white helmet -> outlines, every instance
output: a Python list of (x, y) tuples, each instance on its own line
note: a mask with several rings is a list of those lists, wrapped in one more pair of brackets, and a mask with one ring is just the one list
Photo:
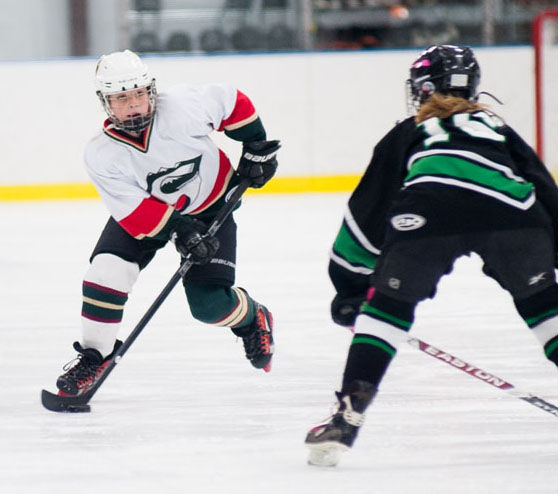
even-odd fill
[[(136, 54), (129, 50), (101, 56), (97, 63), (95, 74), (95, 80), (96, 92), (109, 118), (117, 129), (139, 132), (147, 127), (153, 118), (155, 110), (157, 93), (155, 86), (155, 79), (151, 77), (147, 66)], [(148, 88), (150, 106), (147, 114), (137, 116), (129, 120), (119, 120), (113, 113), (109, 104), (108, 96), (139, 88)]]

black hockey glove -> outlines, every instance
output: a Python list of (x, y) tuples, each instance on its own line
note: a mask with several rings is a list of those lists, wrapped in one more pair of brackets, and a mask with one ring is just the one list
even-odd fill
[(261, 188), (274, 174), (278, 165), (276, 155), (280, 147), (280, 141), (275, 140), (271, 141), (254, 141), (244, 143), (242, 154), (237, 171), (241, 177), (249, 179), (253, 188)]
[(192, 261), (196, 264), (206, 264), (211, 260), (218, 249), (220, 245), (219, 241), (216, 237), (206, 235), (208, 227), (205, 223), (199, 220), (191, 218), (187, 220), (186, 218), (179, 222), (171, 234), (170, 238), (173, 243), (180, 254), (185, 257), (190, 253)]
[(331, 304), (331, 315), (332, 319), (336, 324), (347, 327), (353, 327), (361, 305), (365, 300), (365, 296), (361, 295), (352, 297), (345, 297), (337, 294), (334, 298)]

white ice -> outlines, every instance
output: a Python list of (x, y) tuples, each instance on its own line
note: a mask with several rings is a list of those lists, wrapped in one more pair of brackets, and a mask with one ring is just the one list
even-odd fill
[[(238, 284), (272, 309), (276, 323), (276, 353), (271, 374), (253, 369), (243, 355), (242, 344), (228, 331), (194, 322), (178, 285), (92, 401), (91, 414), (56, 414), (43, 409), (39, 400), (41, 388), (53, 389), (62, 365), (76, 356), (70, 344), (78, 338), (82, 279), (90, 252), (108, 215), (99, 201), (0, 203), (2, 238), (0, 245), (0, 492), (8, 494), (124, 493), (265, 494), (439, 494), (548, 494), (557, 493), (557, 418), (405, 345), (390, 368), (353, 449), (344, 455), (337, 468), (323, 469), (307, 465), (303, 440), (308, 429), (327, 417), (338, 388), (351, 334), (329, 321), (329, 304), (333, 291), (326, 273), (329, 249), (341, 221), (347, 194), (248, 196), (236, 215), (239, 226)], [(545, 399), (557, 403), (557, 372), (515, 311), (509, 295), (481, 273), (477, 257), (459, 260), (452, 274), (441, 281), (436, 299), (420, 304), (412, 334)], [(120, 336), (125, 338), (177, 268), (177, 256), (170, 246), (143, 272), (129, 302)]]

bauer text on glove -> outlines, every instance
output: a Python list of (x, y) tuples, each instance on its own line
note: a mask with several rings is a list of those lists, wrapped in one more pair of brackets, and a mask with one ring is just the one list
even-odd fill
[(244, 143), (242, 154), (237, 171), (242, 178), (249, 179), (253, 188), (261, 188), (274, 174), (278, 165), (276, 155), (280, 147), (280, 141), (276, 140), (270, 141), (254, 141)]
[(209, 262), (219, 248), (219, 240), (215, 237), (206, 234), (207, 226), (204, 222), (194, 219), (187, 221), (183, 221), (178, 224), (172, 233), (170, 238), (175, 245), (180, 254), (184, 257), (190, 254), (192, 261), (196, 264), (205, 264)]

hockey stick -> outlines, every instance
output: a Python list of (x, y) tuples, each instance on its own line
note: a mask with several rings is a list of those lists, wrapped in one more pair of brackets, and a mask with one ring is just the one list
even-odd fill
[[(46, 390), (42, 390), (41, 399), (43, 406), (49, 410), (57, 412), (88, 412), (92, 409), (88, 403), (133, 343), (143, 330), (180, 279), (187, 273), (194, 263), (189, 254), (161, 292), (109, 362), (105, 371), (98, 380), (87, 392), (76, 396), (60, 395), (54, 394)], [(214, 235), (219, 229), (223, 223), (236, 207), (243, 194), (249, 186), (249, 181), (243, 180), (226, 200), (224, 205), (217, 214), (205, 235)]]
[(419, 339), (415, 338), (408, 338), (407, 343), (413, 347), (440, 361), (444, 362), (451, 366), (464, 372), (496, 388), (506, 391), (509, 395), (522, 400), (546, 412), (558, 417), (558, 407), (555, 405), (535, 395), (516, 389), (514, 385), (484, 370), (466, 362)]
[[(417, 338), (410, 337), (406, 339), (407, 343), (416, 349), (421, 351), (462, 371), (497, 388), (502, 389), (512, 396), (527, 402), (536, 407), (557, 417), (558, 417), (558, 407), (535, 395), (516, 389), (514, 385), (486, 371), (468, 363)], [(370, 287), (367, 293), (367, 301), (371, 300), (375, 292), (375, 287)], [(354, 334), (354, 328), (350, 329)]]

